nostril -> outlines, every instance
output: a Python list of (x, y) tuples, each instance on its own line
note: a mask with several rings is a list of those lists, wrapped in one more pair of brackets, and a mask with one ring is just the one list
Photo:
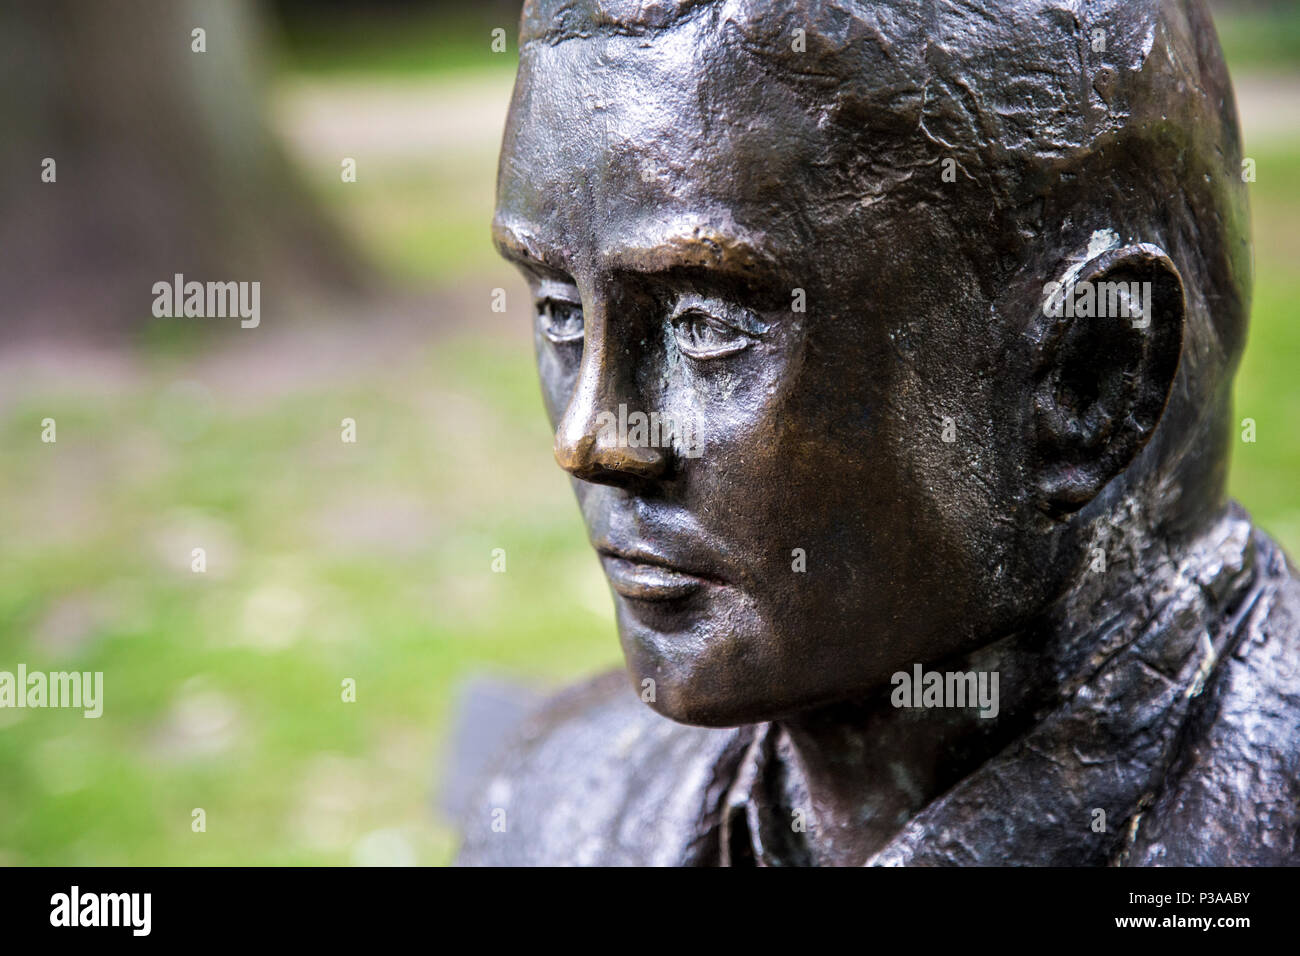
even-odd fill
[(599, 456), (603, 465), (608, 469), (642, 478), (653, 478), (661, 476), (664, 472), (667, 459), (660, 449), (649, 447), (638, 447), (623, 445), (615, 445)]

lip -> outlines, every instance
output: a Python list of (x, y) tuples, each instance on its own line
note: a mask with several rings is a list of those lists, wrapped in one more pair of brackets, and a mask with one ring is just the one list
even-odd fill
[(708, 577), (674, 566), (658, 556), (631, 551), (618, 551), (606, 546), (597, 546), (602, 564), (614, 590), (623, 597), (642, 601), (666, 601), (684, 598), (715, 582)]

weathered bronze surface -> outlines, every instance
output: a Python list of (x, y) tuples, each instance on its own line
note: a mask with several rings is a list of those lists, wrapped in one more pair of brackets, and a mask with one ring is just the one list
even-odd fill
[[(1252, 261), (1235, 101), (1205, 7), (1180, 0), (1030, 0), (973, 2), (813, 0), (535, 0), (523, 10), (520, 67), (501, 158), (494, 239), (527, 277), (537, 302), (536, 353), (556, 447), (613, 590), (628, 674), (601, 677), (554, 700), (528, 724), (471, 808), (461, 862), (473, 864), (1264, 864), (1300, 862), (1300, 586), (1284, 555), (1224, 493), (1227, 459), (1239, 432), (1229, 399), (1248, 319)], [(638, 432), (636, 411), (679, 424), (668, 438)]]

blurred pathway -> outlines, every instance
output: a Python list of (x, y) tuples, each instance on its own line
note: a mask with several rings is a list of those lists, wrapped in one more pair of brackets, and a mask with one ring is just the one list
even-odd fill
[(513, 82), (513, 73), (494, 73), (457, 79), (401, 79), (391, 80), (303, 78), (280, 81), (273, 95), (272, 119), (298, 156), (313, 162), (318, 156), (355, 156), (359, 151), (393, 160), (423, 159), (436, 163), (440, 153), (486, 152), (494, 156), (499, 147)]

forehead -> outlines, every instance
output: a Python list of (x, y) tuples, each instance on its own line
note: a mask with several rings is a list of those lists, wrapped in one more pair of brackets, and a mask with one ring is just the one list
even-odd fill
[(524, 49), (503, 148), (498, 187), (498, 235), (504, 226), (550, 254), (572, 257), (604, 255), (617, 258), (621, 248), (650, 248), (668, 238), (680, 254), (691, 255), (689, 236), (699, 237), (698, 253), (722, 255), (724, 245), (738, 257), (766, 255), (780, 259), (807, 241), (808, 187), (823, 142), (814, 119), (791, 89), (771, 79), (740, 46), (699, 23), (687, 23), (651, 38), (609, 35), (528, 44)]

